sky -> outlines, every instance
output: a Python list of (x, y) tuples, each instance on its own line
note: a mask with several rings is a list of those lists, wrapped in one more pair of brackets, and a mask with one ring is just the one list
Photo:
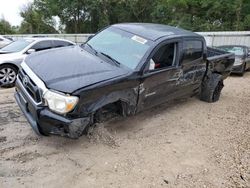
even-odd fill
[(21, 16), (19, 14), (20, 11), (23, 6), (28, 3), (34, 1), (32, 0), (0, 0), (0, 18), (4, 17), (5, 19), (5, 20), (9, 21), (11, 25), (20, 25), (22, 20)]

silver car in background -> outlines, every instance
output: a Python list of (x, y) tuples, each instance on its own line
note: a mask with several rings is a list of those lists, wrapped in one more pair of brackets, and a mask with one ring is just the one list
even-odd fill
[(15, 41), (0, 49), (0, 86), (3, 87), (12, 87), (15, 85), (15, 81), (17, 76), (18, 70), (21, 63), (27, 55), (39, 51), (62, 47), (75, 45), (76, 44), (72, 42), (67, 40), (55, 38), (37, 37), (33, 38), (26, 38)]
[(232, 73), (236, 73), (242, 76), (243, 76), (246, 70), (250, 69), (250, 48), (246, 46), (240, 45), (224, 45), (222, 46), (221, 46), (216, 47), (225, 51), (230, 52), (235, 54), (235, 60), (234, 65), (232, 71)]
[(0, 48), (1, 48), (11, 43), (12, 42), (14, 42), (8, 38), (5, 37), (0, 35)]

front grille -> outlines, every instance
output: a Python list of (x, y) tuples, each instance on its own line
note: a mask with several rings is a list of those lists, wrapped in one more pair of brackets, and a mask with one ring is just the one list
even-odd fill
[(19, 72), (19, 78), (21, 83), (26, 90), (36, 103), (38, 103), (42, 102), (41, 92), (40, 91), (38, 87), (32, 80), (28, 75), (22, 68)]

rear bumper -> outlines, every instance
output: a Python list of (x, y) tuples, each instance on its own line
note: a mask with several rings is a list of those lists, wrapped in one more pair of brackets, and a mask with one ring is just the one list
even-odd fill
[(64, 136), (72, 138), (77, 138), (81, 136), (84, 130), (90, 123), (91, 122), (89, 117), (80, 118), (74, 119), (69, 119), (65, 117), (52, 112), (46, 106), (42, 106), (34, 104), (29, 98), (26, 93), (22, 91), (22, 89), (19, 84), (18, 86), (18, 81), (17, 81), (15, 97), (15, 99), (21, 110), (29, 123), (35, 132), (39, 135), (57, 135)]

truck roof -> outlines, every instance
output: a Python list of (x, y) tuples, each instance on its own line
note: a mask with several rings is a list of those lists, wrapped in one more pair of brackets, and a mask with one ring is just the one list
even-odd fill
[(170, 26), (161, 24), (145, 23), (123, 23), (119, 24), (116, 24), (112, 26), (134, 34), (142, 37), (149, 40), (155, 41), (163, 37), (175, 35), (187, 36), (194, 37), (202, 37), (202, 36), (192, 32), (182, 29), (175, 27)]

